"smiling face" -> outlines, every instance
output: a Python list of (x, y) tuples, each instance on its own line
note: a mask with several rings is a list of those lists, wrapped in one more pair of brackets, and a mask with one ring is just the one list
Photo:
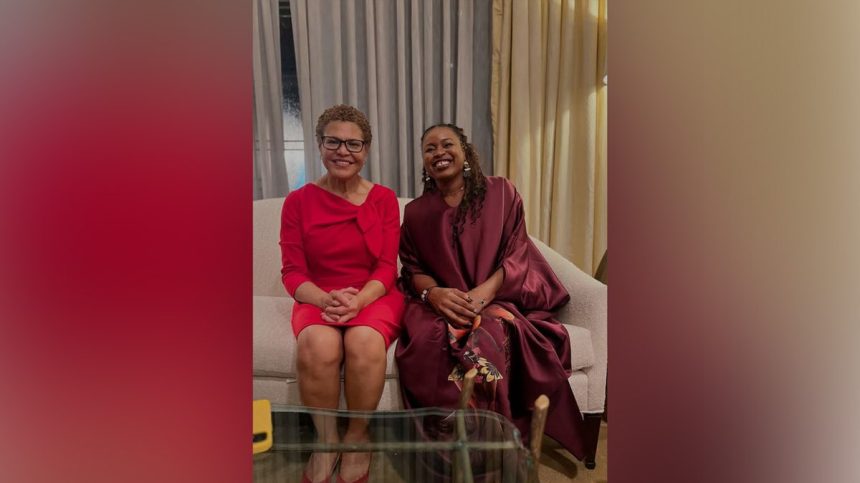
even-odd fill
[(427, 132), (422, 142), (423, 164), (428, 175), (438, 182), (449, 182), (455, 178), (462, 175), (465, 158), (465, 153), (457, 134), (451, 129), (447, 127), (436, 127)]
[[(359, 152), (350, 152), (347, 148), (346, 143), (341, 143), (337, 149), (333, 150), (325, 148), (321, 140), (319, 146), (323, 164), (331, 177), (346, 181), (358, 175), (366, 160), (369, 146), (366, 142)], [(330, 121), (323, 130), (323, 138), (332, 137), (342, 141), (355, 140), (364, 141), (362, 132), (358, 125), (352, 122), (336, 121)]]

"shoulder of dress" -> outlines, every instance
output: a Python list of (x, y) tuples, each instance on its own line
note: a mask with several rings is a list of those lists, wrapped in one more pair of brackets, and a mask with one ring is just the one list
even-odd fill
[(303, 198), (306, 191), (307, 184), (301, 187), (291, 191), (287, 194), (284, 201), (284, 205), (291, 205), (300, 202)]
[(304, 199), (306, 191), (304, 186), (288, 193), (285, 197), (281, 210), (281, 215), (282, 219), (292, 218), (294, 219), (298, 219), (302, 218), (302, 213), (308, 204), (304, 202)]
[(416, 198), (406, 203), (406, 205), (404, 206), (402, 223), (405, 224), (413, 217), (416, 210), (421, 209), (417, 207), (419, 206), (418, 202), (420, 198)]
[(486, 178), (488, 187), (491, 186), (497, 186), (510, 189), (515, 189), (514, 184), (508, 179), (504, 177), (500, 176), (487, 176)]
[(382, 185), (376, 185), (372, 192), (372, 197), (368, 200), (378, 207), (383, 208), (398, 208), (398, 200), (395, 192), (389, 188)]
[(420, 210), (429, 200), (429, 194), (422, 194), (417, 197), (407, 202), (404, 209), (413, 210)]
[(518, 194), (518, 190), (512, 181), (504, 177), (498, 176), (487, 177), (487, 184), (488, 190), (496, 190), (503, 193), (508, 197), (515, 198)]
[(436, 211), (432, 198), (433, 194), (425, 193), (405, 204), (403, 215), (403, 222), (405, 225), (407, 221), (423, 220), (425, 214)]
[(392, 198), (397, 199), (396, 193), (392, 189), (380, 184), (374, 184), (374, 188), (373, 191), (377, 197), (382, 198)]

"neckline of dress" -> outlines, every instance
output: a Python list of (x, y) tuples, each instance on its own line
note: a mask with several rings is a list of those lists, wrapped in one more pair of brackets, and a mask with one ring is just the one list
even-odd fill
[(445, 195), (440, 191), (438, 190), (433, 193), (438, 200), (446, 207), (450, 209), (459, 207), (460, 203), (463, 203), (462, 202), (462, 197), (460, 202), (456, 205), (452, 206), (445, 200)]
[(364, 200), (361, 204), (355, 204), (344, 198), (320, 186), (313, 182), (307, 184), (315, 187), (321, 191), (326, 193), (335, 198), (341, 200), (346, 203), (354, 207), (361, 207), (368, 202), (371, 194), (378, 185), (379, 184), (373, 183)]

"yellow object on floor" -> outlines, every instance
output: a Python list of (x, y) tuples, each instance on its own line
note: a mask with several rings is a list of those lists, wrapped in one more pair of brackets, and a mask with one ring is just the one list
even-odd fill
[(253, 400), (253, 417), (252, 421), (253, 439), (253, 454), (260, 453), (269, 450), (272, 446), (273, 441), (272, 436), (272, 424), (271, 405), (269, 400)]

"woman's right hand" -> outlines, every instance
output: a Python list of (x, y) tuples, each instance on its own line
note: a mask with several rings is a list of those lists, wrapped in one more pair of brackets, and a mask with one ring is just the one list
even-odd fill
[(449, 320), (464, 327), (470, 327), (474, 318), (478, 313), (477, 308), (473, 305), (471, 297), (466, 293), (454, 288), (434, 287), (428, 292), (427, 301), (435, 311)]
[(348, 287), (343, 289), (336, 289), (331, 291), (323, 298), (322, 302), (319, 306), (322, 310), (322, 318), (327, 322), (341, 322), (341, 316), (338, 315), (331, 312), (330, 308), (337, 307), (348, 306), (359, 292), (359, 290), (353, 287)]

